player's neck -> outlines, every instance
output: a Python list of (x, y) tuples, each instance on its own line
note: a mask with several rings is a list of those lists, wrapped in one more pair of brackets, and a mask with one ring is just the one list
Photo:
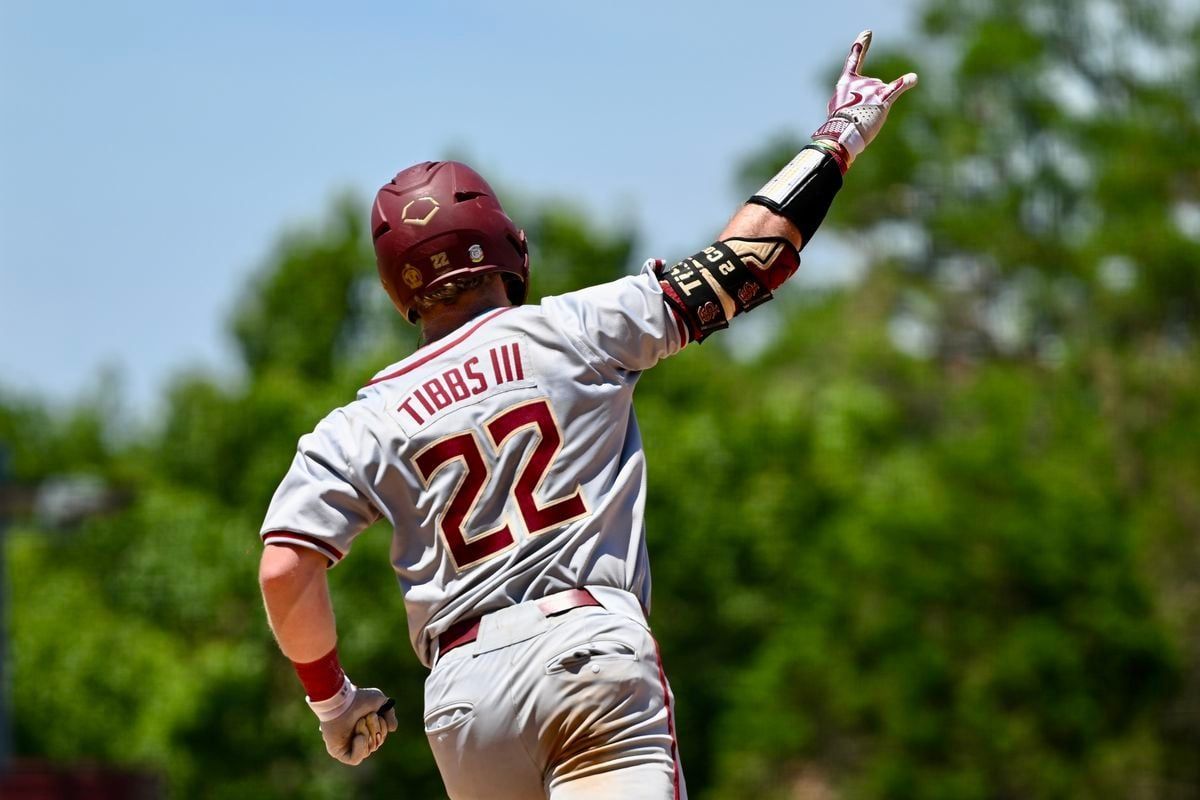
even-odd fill
[(431, 343), (445, 336), (481, 314), (493, 309), (510, 306), (511, 303), (508, 298), (502, 281), (497, 280), (486, 282), (478, 287), (464, 292), (453, 304), (438, 306), (427, 310), (423, 313), (421, 321), (422, 340), (426, 343)]

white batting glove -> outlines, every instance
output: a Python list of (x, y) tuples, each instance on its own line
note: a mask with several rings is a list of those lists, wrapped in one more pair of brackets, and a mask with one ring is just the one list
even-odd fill
[(392, 700), (377, 688), (358, 689), (346, 678), (341, 689), (333, 697), (317, 702), (305, 699), (320, 721), (320, 731), (329, 754), (343, 763), (354, 766), (359, 764), (382, 745), (388, 733), (396, 731), (398, 726)]
[(828, 142), (841, 150), (847, 168), (878, 134), (895, 99), (918, 82), (917, 73), (908, 73), (889, 83), (859, 74), (873, 35), (869, 29), (859, 34), (852, 46), (828, 107), (829, 119), (812, 135), (815, 143)]

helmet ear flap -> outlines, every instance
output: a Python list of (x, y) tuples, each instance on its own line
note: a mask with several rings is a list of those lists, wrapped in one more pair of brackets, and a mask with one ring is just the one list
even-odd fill
[(529, 263), (529, 250), (528, 241), (524, 229), (518, 229), (516, 240), (513, 244), (518, 253), (524, 260), (524, 268), (528, 269)]
[(504, 275), (508, 298), (515, 305), (520, 305), (524, 303), (528, 295), (529, 255), (528, 241), (524, 229), (518, 229), (515, 237), (510, 233), (507, 238), (523, 261), (522, 271), (525, 277), (522, 279), (510, 273)]

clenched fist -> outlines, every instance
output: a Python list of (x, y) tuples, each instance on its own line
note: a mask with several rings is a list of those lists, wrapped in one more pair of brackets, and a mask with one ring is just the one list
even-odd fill
[(358, 765), (382, 745), (388, 733), (396, 731), (398, 724), (392, 701), (381, 690), (374, 688), (358, 689), (347, 679), (341, 691), (329, 700), (308, 703), (320, 720), (320, 730), (328, 752), (332, 757), (348, 765)]

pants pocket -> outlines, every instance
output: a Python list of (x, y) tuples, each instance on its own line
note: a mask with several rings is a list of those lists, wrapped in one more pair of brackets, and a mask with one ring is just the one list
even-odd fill
[(598, 666), (600, 662), (613, 661), (637, 661), (639, 656), (636, 649), (627, 643), (613, 639), (599, 639), (577, 644), (557, 654), (545, 664), (545, 674), (552, 675), (566, 672), (577, 673), (591, 665)]
[(424, 718), (425, 732), (430, 736), (435, 736), (446, 733), (467, 723), (474, 717), (475, 711), (473, 704), (465, 702), (458, 702), (442, 706), (427, 713)]

